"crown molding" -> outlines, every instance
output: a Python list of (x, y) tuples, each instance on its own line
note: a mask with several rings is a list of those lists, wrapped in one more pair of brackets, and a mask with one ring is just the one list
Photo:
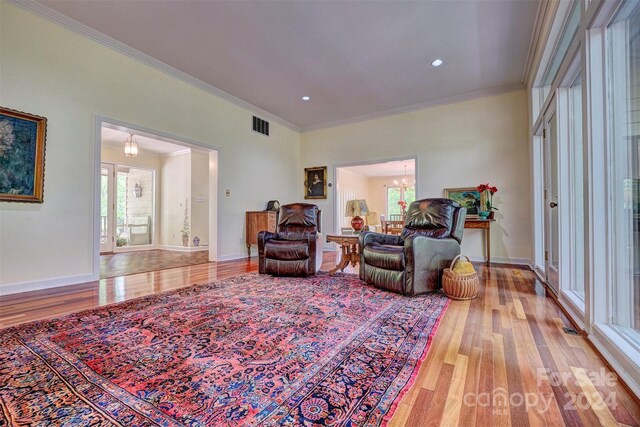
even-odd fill
[(301, 131), (300, 127), (220, 89), (173, 67), (98, 31), (79, 22), (34, 0), (7, 0), (12, 4), (62, 26), (63, 27), (90, 39), (117, 52), (143, 63), (168, 75), (225, 100), (235, 105), (253, 112), (297, 132)]
[(530, 82), (532, 79), (531, 75), (533, 71), (533, 65), (539, 45), (539, 41), (546, 15), (549, 5), (547, 1), (542, 1), (539, 3), (534, 24), (534, 30), (532, 33), (529, 46), (525, 68), (523, 74), (523, 82), (528, 87)]
[(193, 151), (189, 148), (187, 148), (185, 149), (161, 155), (161, 157), (163, 157), (165, 158), (178, 156), (190, 153)]
[(510, 84), (482, 90), (474, 91), (422, 103), (392, 109), (360, 116), (313, 125), (301, 128), (301, 132), (308, 132), (328, 128), (341, 126), (349, 124), (382, 118), (429, 108), (471, 100), (505, 93), (525, 89), (524, 83), (520, 82)]

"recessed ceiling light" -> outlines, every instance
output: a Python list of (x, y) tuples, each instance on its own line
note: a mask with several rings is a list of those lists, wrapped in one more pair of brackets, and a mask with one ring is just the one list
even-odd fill
[(309, 101), (311, 98), (308, 96), (303, 96), (302, 99), (304, 101)]
[(438, 58), (439, 59), (434, 60), (431, 64), (432, 66), (437, 67), (441, 66), (442, 65), (444, 61), (443, 60)]

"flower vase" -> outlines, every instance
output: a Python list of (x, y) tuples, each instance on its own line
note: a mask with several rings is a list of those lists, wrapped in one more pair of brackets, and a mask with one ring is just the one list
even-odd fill
[(486, 220), (488, 217), (490, 213), (489, 211), (480, 211), (478, 215), (480, 219)]
[(494, 216), (495, 212), (494, 211), (490, 211), (488, 216), (487, 219), (492, 220), (494, 220)]

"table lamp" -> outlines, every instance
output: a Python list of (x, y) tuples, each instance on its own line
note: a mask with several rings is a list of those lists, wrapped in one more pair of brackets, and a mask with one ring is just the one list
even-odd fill
[(375, 226), (381, 225), (380, 224), (380, 218), (377, 212), (370, 211), (366, 216), (366, 225), (370, 227), (374, 225), (374, 229), (376, 232)]
[(356, 233), (361, 231), (365, 223), (365, 221), (359, 216), (368, 214), (368, 208), (366, 200), (362, 199), (356, 199), (347, 201), (345, 211), (345, 217), (353, 217), (351, 221), (351, 225), (353, 229)]

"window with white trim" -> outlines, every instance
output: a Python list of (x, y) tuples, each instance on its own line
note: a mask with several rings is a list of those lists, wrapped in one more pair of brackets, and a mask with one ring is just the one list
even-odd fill
[(607, 28), (608, 117), (609, 127), (607, 160), (606, 164), (607, 170), (608, 194), (603, 196), (602, 209), (608, 212), (610, 225), (611, 283), (612, 300), (610, 322), (640, 348), (640, 162), (638, 146), (640, 139), (640, 1), (626, 1)]

